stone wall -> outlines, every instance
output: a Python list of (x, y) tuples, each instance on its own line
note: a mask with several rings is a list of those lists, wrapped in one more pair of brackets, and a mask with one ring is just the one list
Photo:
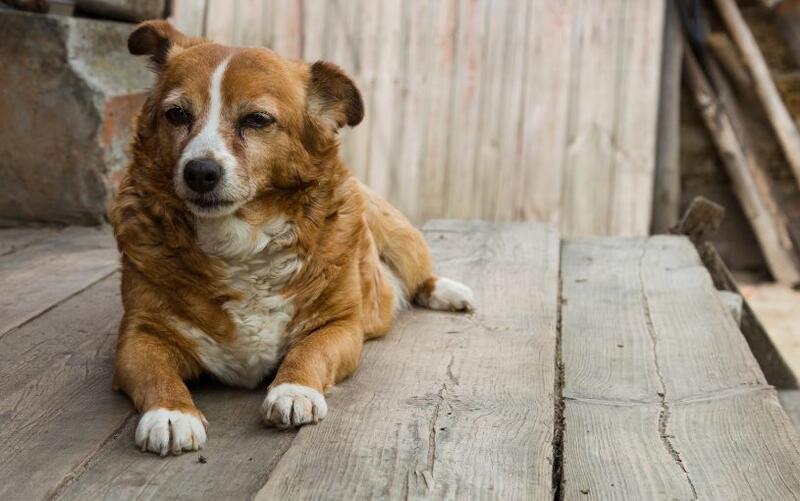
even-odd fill
[(145, 61), (128, 54), (126, 42), (133, 24), (0, 10), (0, 103), (0, 222), (31, 221), (94, 224), (105, 220), (107, 204), (127, 162), (127, 147), (132, 131), (132, 119), (144, 99), (144, 91), (152, 83), (152, 74), (147, 70)]

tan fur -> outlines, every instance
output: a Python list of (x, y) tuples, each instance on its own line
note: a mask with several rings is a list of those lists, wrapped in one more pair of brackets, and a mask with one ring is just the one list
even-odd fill
[(159, 77), (139, 116), (131, 153), (133, 158), (111, 210), (111, 219), (122, 256), (124, 317), (120, 331), (114, 385), (128, 394), (140, 412), (155, 408), (176, 409), (200, 416), (183, 381), (205, 372), (195, 342), (175, 330), (175, 320), (200, 328), (219, 343), (235, 342), (237, 330), (224, 305), (239, 294), (225, 285), (223, 261), (200, 250), (195, 235), (195, 220), (171, 186), (179, 153), (198, 131), (178, 129), (163, 119), (162, 101), (169, 92), (178, 92), (202, 121), (210, 75), (223, 59), (230, 58), (223, 82), (223, 119), (232, 124), (253, 105), (266, 107), (278, 121), (267, 130), (249, 130), (237, 135), (234, 126), (222, 126), (225, 141), (239, 162), (240, 175), (249, 182), (249, 197), (235, 215), (255, 228), (279, 215), (291, 222), (291, 232), (278, 243), (297, 255), (303, 265), (280, 292), (293, 303), (294, 315), (286, 329), (290, 335), (286, 354), (270, 387), (285, 383), (304, 385), (322, 392), (352, 373), (358, 365), (364, 339), (386, 334), (392, 321), (394, 296), (382, 262), (398, 276), (411, 297), (420, 289), (429, 294), (434, 281), (429, 253), (421, 234), (396, 209), (358, 183), (339, 159), (336, 127), (359, 122), (363, 113), (358, 93), (337, 67), (284, 60), (267, 49), (223, 47), (200, 39), (188, 39), (163, 22), (147, 22), (134, 33), (131, 43), (138, 53), (151, 54)]

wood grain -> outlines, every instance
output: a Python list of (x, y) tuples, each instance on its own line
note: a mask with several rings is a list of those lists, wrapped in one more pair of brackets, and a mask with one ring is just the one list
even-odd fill
[(205, 35), (205, 31), (207, 0), (172, 0), (172, 10), (171, 15), (168, 19), (178, 30), (190, 36), (201, 37)]
[(49, 308), (112, 273), (118, 267), (116, 246), (108, 228), (69, 227), (25, 248), (23, 252), (17, 252), (0, 257), (0, 336), (45, 311)]
[[(236, 389), (209, 382), (204, 382), (193, 387), (193, 398), (209, 422), (209, 441), (202, 451), (175, 457), (161, 458), (150, 453), (143, 453), (135, 447), (133, 438), (138, 416), (134, 413), (122, 429), (95, 454), (80, 476), (60, 491), (58, 499), (90, 500), (113, 499), (178, 499), (183, 500), (206, 499), (248, 499), (264, 484), (272, 469), (293, 442), (296, 432), (266, 428), (260, 420), (259, 409), (266, 392)], [(126, 401), (124, 407), (130, 411), (131, 405)]]
[(126, 398), (111, 391), (112, 360), (121, 308), (118, 276), (115, 274), (75, 296), (34, 320), (0, 338), (0, 441), (3, 445), (3, 452), (0, 456), (0, 499), (39, 499), (49, 496), (111, 436), (131, 413), (131, 407)]
[(550, 499), (553, 426), (553, 404), (558, 254), (557, 233), (537, 225), (489, 225), (485, 223), (434, 222), (426, 226), (426, 235), (432, 246), (442, 275), (465, 281), (475, 288), (479, 300), (478, 313), (469, 316), (421, 310), (403, 315), (388, 337), (367, 343), (362, 365), (356, 375), (336, 388), (329, 396), (329, 415), (321, 425), (301, 429), (292, 447), (286, 452), (256, 499), (312, 498), (317, 499), (410, 498), (453, 498)]
[(565, 425), (563, 465), (565, 498), (578, 497), (586, 491), (601, 498), (628, 499), (676, 498), (761, 498), (760, 492), (767, 493), (764, 499), (793, 499), (800, 491), (800, 451), (797, 434), (779, 404), (774, 389), (768, 385), (743, 336), (727, 310), (689, 239), (662, 235), (649, 238), (578, 239), (565, 242), (562, 255), (562, 358), (564, 370)]
[(62, 228), (38, 227), (13, 227), (9, 228), (4, 228), (0, 229), (0, 257), (10, 254), (49, 237), (53, 234), (62, 230)]
[(682, 24), (676, 2), (668, 1), (666, 5), (661, 73), (659, 104), (657, 126), (657, 148), (654, 183), (652, 229), (653, 233), (665, 233), (679, 220), (681, 191), (680, 180), (680, 127), (681, 71), (683, 52), (683, 43)]

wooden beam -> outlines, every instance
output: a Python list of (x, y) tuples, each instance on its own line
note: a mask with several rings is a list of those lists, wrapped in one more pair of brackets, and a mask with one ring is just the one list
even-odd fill
[(562, 253), (562, 328), (561, 349), (564, 374), (564, 499), (579, 499), (585, 494), (597, 499), (793, 499), (800, 490), (800, 440), (726, 308), (690, 241), (683, 237), (657, 236), (648, 238), (581, 239), (564, 242)]
[(736, 47), (726, 32), (713, 32), (708, 35), (707, 44), (716, 60), (717, 60), (734, 83), (738, 91), (742, 94), (748, 95), (752, 93), (755, 100), (754, 88), (752, 79), (740, 56)]
[(114, 435), (127, 418), (133, 414), (132, 407), (125, 397), (112, 391), (110, 385), (117, 328), (122, 312), (119, 290), (119, 277), (115, 274), (75, 296), (40, 317), (0, 338), (0, 431), (0, 439), (6, 451), (0, 457), (0, 499), (48, 499), (67, 478), (77, 471), (105, 440)]
[(715, 4), (731, 35), (738, 47), (753, 77), (755, 88), (778, 138), (795, 177), (795, 181), (800, 185), (800, 135), (778, 92), (762, 53), (741, 14), (735, 0), (715, 0)]
[(13, 252), (0, 258), (0, 337), (69, 297), (112, 273), (118, 266), (118, 256), (115, 243), (108, 228), (70, 227), (35, 242), (19, 252)]
[(559, 239), (556, 232), (542, 225), (495, 225), (460, 222), (432, 222), (424, 230), (436, 256), (440, 274), (462, 280), (474, 287), (480, 304), (474, 317), (419, 310), (403, 315), (389, 336), (367, 343), (362, 365), (354, 376), (331, 392), (328, 415), (321, 425), (303, 428), (255, 499), (459, 498), (552, 499), (552, 474)]
[(680, 183), (680, 108), (681, 94), (681, 68), (683, 53), (683, 43), (682, 26), (675, 1), (667, 1), (666, 10), (661, 71), (660, 78), (660, 97), (658, 117), (657, 146), (653, 202), (652, 233), (664, 233), (677, 222), (680, 215), (681, 188)]
[(686, 50), (684, 60), (684, 74), (692, 90), (696, 103), (730, 177), (736, 194), (762, 248), (770, 270), (775, 278), (782, 283), (795, 284), (800, 280), (796, 255), (780, 211), (771, 193), (766, 175), (758, 165), (750, 152), (742, 144), (728, 109), (724, 107), (710, 85), (691, 50)]

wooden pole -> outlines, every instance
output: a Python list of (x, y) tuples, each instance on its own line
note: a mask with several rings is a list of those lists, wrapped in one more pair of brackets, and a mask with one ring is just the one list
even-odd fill
[(704, 74), (692, 51), (688, 47), (684, 52), (684, 73), (692, 90), (699, 110), (718, 150), (732, 182), (734, 190), (763, 250), (769, 269), (777, 281), (792, 285), (800, 282), (800, 275), (793, 247), (784, 223), (780, 218), (780, 212), (771, 193), (763, 172), (756, 164), (755, 160), (741, 143), (727, 110), (721, 105)]
[(663, 45), (658, 123), (656, 160), (653, 202), (652, 233), (663, 233), (676, 223), (680, 215), (680, 199), (681, 195), (680, 176), (680, 107), (681, 85), (681, 65), (683, 49), (683, 39), (681, 22), (675, 1), (668, 1), (665, 22)]
[(725, 22), (732, 37), (736, 43), (752, 75), (757, 93), (762, 103), (779, 141), (797, 182), (800, 188), (800, 135), (777, 90), (763, 56), (752, 34), (741, 15), (735, 0), (715, 0), (718, 11)]

